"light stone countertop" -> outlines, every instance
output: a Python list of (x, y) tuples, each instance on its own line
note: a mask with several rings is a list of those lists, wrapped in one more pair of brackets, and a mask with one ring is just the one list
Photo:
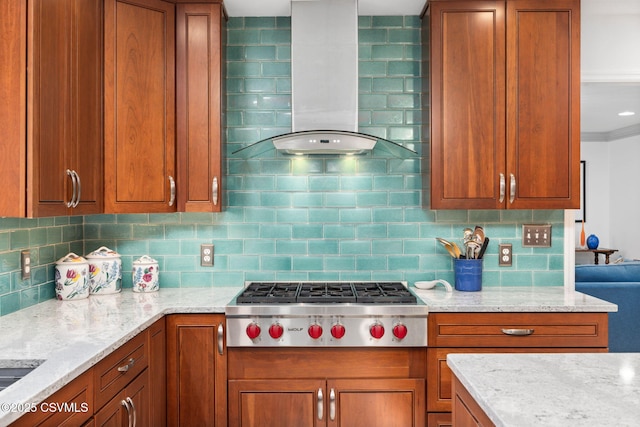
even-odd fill
[(38, 366), (35, 370), (0, 393), (0, 426), (6, 425), (20, 417), (21, 413), (6, 411), (2, 404), (37, 404), (55, 392), (166, 314), (177, 313), (223, 313), (228, 302), (240, 291), (242, 287), (214, 287), (210, 288), (162, 288), (156, 293), (133, 293), (129, 288), (118, 294), (93, 296), (86, 299), (74, 301), (60, 301), (53, 299), (5, 316), (0, 317), (0, 367), (23, 367)]
[[(68, 383), (164, 315), (174, 313), (223, 313), (228, 302), (240, 291), (241, 287), (214, 287), (210, 288), (162, 288), (156, 293), (133, 293), (129, 288), (119, 294), (94, 296), (78, 301), (58, 301), (53, 299), (5, 316), (0, 317), (0, 367), (23, 367), (38, 366), (33, 372), (0, 393), (0, 425), (4, 425), (18, 418), (22, 414), (3, 411), (1, 403), (39, 403)], [(575, 312), (601, 312), (616, 311), (617, 306), (580, 293), (566, 293), (562, 287), (530, 287), (494, 288), (485, 286), (481, 292), (454, 292), (448, 295), (441, 286), (433, 290), (412, 289), (429, 306), (429, 312)]]
[(433, 289), (427, 290), (412, 288), (419, 297), (428, 305), (430, 313), (443, 312), (613, 312), (617, 311), (617, 305), (579, 292), (569, 291), (560, 286), (539, 287), (499, 287), (483, 286), (482, 290), (477, 292), (465, 292), (459, 291), (447, 292), (440, 284)]
[(634, 427), (640, 425), (640, 353), (573, 353), (569, 354), (448, 354), (447, 364), (491, 420), (499, 427), (557, 426), (570, 427)]

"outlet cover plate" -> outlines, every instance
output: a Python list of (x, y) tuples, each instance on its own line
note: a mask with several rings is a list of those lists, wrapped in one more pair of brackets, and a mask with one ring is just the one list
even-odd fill
[(539, 224), (535, 225), (523, 225), (522, 240), (522, 247), (551, 247), (551, 225), (547, 224)]
[(502, 267), (512, 266), (513, 253), (512, 252), (512, 244), (499, 244), (499, 266)]
[(200, 253), (200, 261), (201, 266), (208, 267), (212, 267), (214, 264), (213, 260), (214, 258), (214, 244), (201, 244)]

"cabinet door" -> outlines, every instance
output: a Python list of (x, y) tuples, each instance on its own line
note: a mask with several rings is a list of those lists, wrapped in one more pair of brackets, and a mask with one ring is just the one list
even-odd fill
[(421, 379), (369, 379), (363, 380), (344, 379), (328, 381), (327, 412), (329, 426), (356, 427), (421, 427), (425, 425), (426, 410), (425, 405), (425, 381)]
[(51, 1), (37, 0), (29, 3), (33, 18), (30, 34), (29, 79), (28, 86), (30, 109), (28, 139), (30, 148), (27, 159), (29, 163), (28, 180), (29, 199), (26, 214), (32, 216), (97, 213), (102, 209), (102, 2), (91, 0), (73, 0)]
[(280, 427), (285, 426), (308, 427), (315, 427), (326, 426), (328, 417), (326, 406), (328, 399), (325, 380), (313, 379), (306, 380), (230, 380), (228, 389), (229, 393), (229, 427)]
[(176, 65), (177, 89), (177, 110), (178, 180), (178, 210), (188, 212), (203, 212), (220, 211), (222, 206), (222, 144), (223, 136), (221, 119), (224, 102), (222, 90), (224, 58), (223, 51), (224, 18), (221, 4), (177, 4), (177, 61)]
[[(149, 417), (151, 404), (149, 397), (149, 379), (148, 372), (146, 369), (126, 387), (115, 396), (94, 415), (95, 427), (121, 427), (134, 425), (151, 426)], [(133, 421), (135, 418), (135, 425)]]
[(28, 92), (30, 96), (31, 107), (28, 111), (32, 116), (27, 118), (30, 126), (28, 137), (31, 146), (32, 162), (28, 185), (30, 189), (30, 199), (27, 211), (34, 216), (63, 215), (67, 213), (72, 196), (71, 176), (66, 174), (66, 169), (71, 169), (68, 148), (70, 137), (72, 103), (71, 102), (71, 33), (73, 18), (72, 2), (68, 0), (56, 1), (47, 1), (37, 0), (30, 3), (30, 13), (33, 18), (30, 36)]
[(0, 32), (0, 90), (3, 100), (0, 104), (0, 129), (2, 129), (2, 138), (0, 138), (0, 181), (3, 187), (3, 195), (0, 199), (0, 216), (23, 217), (26, 212), (26, 121), (27, 107), (26, 74), (27, 42), (26, 38), (27, 30), (27, 6), (25, 0), (3, 0), (0, 9), (0, 21), (2, 25)]
[(71, 67), (71, 87), (72, 109), (68, 156), (72, 162), (70, 168), (78, 174), (77, 193), (78, 204), (69, 212), (75, 215), (101, 213), (103, 209), (103, 131), (102, 125), (103, 109), (102, 73), (103, 45), (102, 31), (103, 4), (102, 0), (73, 0), (73, 14), (74, 20), (72, 32)]
[(431, 144), (431, 181), (430, 208), (435, 209), (494, 209), (505, 205), (500, 195), (500, 180), (505, 170), (505, 32), (504, 1), (435, 1), (429, 3), (430, 13), (430, 26)]
[(552, 2), (536, 0), (507, 0), (507, 137), (508, 173), (515, 176), (515, 200), (507, 206), (514, 208), (562, 209), (579, 208), (580, 126), (579, 122), (580, 66), (579, 51), (580, 45), (579, 0), (561, 0)]
[(176, 210), (175, 199), (175, 8), (173, 4), (159, 0), (105, 0), (105, 38), (104, 42), (105, 58), (104, 87), (105, 95), (105, 211), (112, 213), (145, 212), (172, 212)]
[(151, 417), (149, 426), (166, 426), (166, 398), (167, 400), (166, 385), (167, 374), (166, 365), (166, 338), (165, 317), (163, 317), (148, 328), (149, 344), (149, 377), (150, 385)]
[(204, 314), (185, 314), (167, 316), (167, 421), (169, 426), (226, 426), (226, 410), (227, 406), (226, 391), (226, 351), (224, 347), (224, 316)]

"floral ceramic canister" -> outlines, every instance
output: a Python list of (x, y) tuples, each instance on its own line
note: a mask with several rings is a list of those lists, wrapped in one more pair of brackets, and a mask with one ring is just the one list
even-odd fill
[(133, 269), (132, 273), (133, 289), (134, 292), (153, 292), (159, 290), (159, 273), (158, 262), (154, 259), (146, 255), (133, 262)]
[(73, 253), (70, 253), (56, 262), (55, 271), (55, 287), (57, 299), (62, 300), (74, 300), (86, 298), (89, 296), (88, 272), (89, 270), (88, 263), (86, 259)]
[(122, 272), (120, 255), (114, 251), (104, 246), (97, 249), (86, 256), (89, 264), (89, 288), (91, 294), (113, 294), (121, 291), (121, 284)]

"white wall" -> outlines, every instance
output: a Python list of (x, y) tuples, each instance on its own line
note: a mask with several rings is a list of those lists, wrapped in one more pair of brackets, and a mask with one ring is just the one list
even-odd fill
[(640, 0), (581, 0), (581, 73), (583, 82), (590, 82), (594, 81), (609, 82), (621, 81), (625, 82), (640, 81), (640, 55), (620, 55), (619, 52), (637, 52), (640, 38)]
[[(610, 204), (611, 206), (609, 143), (605, 142), (583, 142), (581, 144), (581, 160), (586, 160), (585, 189), (586, 214), (585, 229), (586, 237), (594, 233), (600, 240), (599, 247), (612, 247), (612, 238), (610, 232)], [(593, 263), (593, 254), (576, 254), (576, 264)], [(577, 249), (580, 245), (580, 234), (582, 224), (576, 223), (575, 245)]]
[(640, 259), (640, 135), (609, 142), (609, 157), (611, 166), (609, 179), (610, 183), (610, 198), (611, 204), (609, 209), (610, 219), (610, 247), (620, 249), (620, 254), (626, 259)]
[[(586, 161), (586, 216), (585, 229), (586, 235), (593, 234), (597, 235), (600, 241), (600, 247), (614, 248), (620, 251), (611, 256), (614, 260), (620, 256), (626, 259), (640, 259), (640, 224), (640, 205), (640, 134), (632, 137), (606, 142), (581, 142), (581, 158)], [(593, 256), (589, 254), (576, 254), (576, 264), (593, 263)], [(581, 224), (576, 223), (575, 247), (579, 247)]]

